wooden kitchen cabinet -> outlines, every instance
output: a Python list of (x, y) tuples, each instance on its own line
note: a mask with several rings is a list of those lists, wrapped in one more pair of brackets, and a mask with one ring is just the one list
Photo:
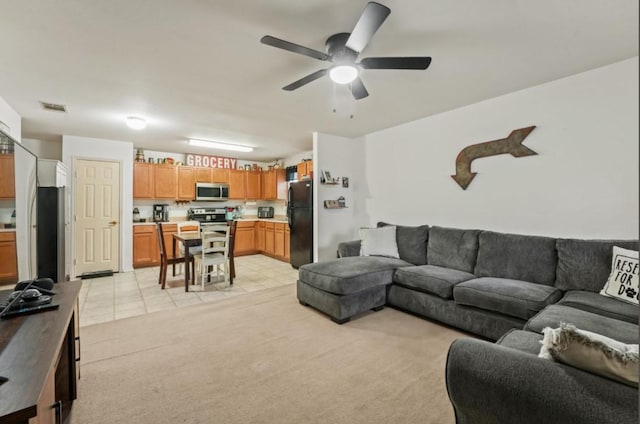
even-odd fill
[(229, 199), (238, 199), (245, 200), (246, 190), (245, 186), (246, 182), (245, 175), (245, 171), (241, 170), (229, 170)]
[(275, 255), (275, 235), (274, 231), (275, 227), (275, 222), (265, 222), (265, 252), (269, 255)]
[(213, 181), (212, 178), (212, 172), (211, 168), (196, 167), (195, 170), (195, 180), (196, 182), (200, 182), (209, 183)]
[(297, 164), (297, 178), (298, 180), (307, 179), (311, 177), (311, 173), (313, 172), (313, 161), (305, 161), (307, 162), (302, 162)]
[(257, 253), (255, 242), (255, 221), (238, 221), (237, 223), (234, 244), (234, 256), (239, 256), (253, 254)]
[(157, 229), (156, 225), (133, 225), (133, 268), (158, 265), (160, 260), (159, 255), (159, 246), (157, 234)]
[(154, 169), (155, 165), (151, 164), (134, 162), (133, 187), (133, 198), (141, 198), (150, 199), (154, 197)]
[(154, 198), (161, 199), (176, 199), (177, 193), (177, 167), (173, 165), (156, 165), (153, 167), (154, 173)]
[(218, 168), (214, 168), (212, 169), (211, 170), (211, 181), (215, 183), (229, 183), (229, 169)]
[(267, 200), (286, 200), (287, 192), (287, 186), (285, 173), (285, 169), (272, 169), (263, 173), (262, 180), (262, 199)]
[(6, 232), (0, 232), (0, 283), (14, 283), (18, 281), (17, 261), (16, 238), (15, 231), (10, 231)]
[(177, 200), (195, 200), (195, 190), (196, 172), (195, 168), (191, 167), (183, 166), (177, 166)]
[(256, 230), (256, 249), (261, 252), (266, 250), (265, 249), (265, 222), (263, 221), (258, 221), (255, 226)]
[(275, 223), (274, 228), (274, 254), (276, 257), (285, 258), (285, 232), (284, 228), (286, 224), (282, 223)]
[(262, 171), (245, 171), (246, 185), (246, 192), (245, 197), (249, 200), (256, 200), (262, 198)]
[(290, 261), (290, 229), (288, 224), (285, 224), (285, 237), (284, 241), (285, 247), (285, 256), (284, 258), (287, 262)]
[(0, 199), (15, 199), (15, 177), (14, 154), (0, 154)]

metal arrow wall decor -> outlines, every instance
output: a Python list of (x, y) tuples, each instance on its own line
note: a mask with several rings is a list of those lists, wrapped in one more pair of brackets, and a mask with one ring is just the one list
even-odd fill
[(475, 159), (504, 154), (508, 153), (515, 157), (522, 157), (526, 156), (537, 155), (537, 153), (522, 144), (523, 140), (534, 130), (535, 126), (531, 126), (514, 130), (506, 138), (475, 144), (468, 146), (461, 150), (456, 159), (456, 174), (451, 176), (464, 191), (478, 173), (471, 172), (471, 164)]

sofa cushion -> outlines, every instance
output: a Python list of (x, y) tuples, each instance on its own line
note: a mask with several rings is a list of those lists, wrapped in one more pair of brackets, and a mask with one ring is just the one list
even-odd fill
[(544, 327), (558, 328), (561, 323), (571, 324), (580, 329), (600, 334), (620, 341), (624, 343), (638, 343), (638, 325), (633, 323), (618, 320), (564, 305), (550, 305), (531, 319), (526, 323), (524, 329), (529, 331), (533, 331), (542, 334)]
[[(415, 265), (422, 265), (427, 264), (427, 242), (429, 233), (429, 229), (428, 225), (414, 227), (408, 226), (402, 226), (396, 225), (396, 238), (398, 250), (400, 258)], [(382, 222), (378, 222), (377, 227), (391, 226), (395, 225)]]
[(557, 239), (556, 244), (558, 257), (557, 272), (555, 286), (564, 291), (573, 290), (585, 290), (593, 292), (599, 292), (607, 280), (611, 271), (612, 250), (614, 245), (627, 249), (638, 250), (639, 244), (638, 240), (589, 240), (567, 239)]
[(496, 344), (532, 354), (533, 355), (538, 355), (540, 350), (540, 343), (543, 337), (542, 335), (534, 332), (512, 329), (503, 335), (496, 343)]
[(614, 245), (613, 249), (611, 271), (609, 278), (600, 292), (601, 295), (611, 297), (635, 305), (639, 305), (640, 288), (639, 279), (639, 252), (636, 250), (627, 250)]
[(429, 235), (427, 251), (427, 263), (431, 265), (453, 269), (469, 273), (473, 273), (477, 258), (479, 230), (470, 230), (439, 227), (434, 226), (429, 229)]
[(554, 303), (561, 298), (562, 292), (554, 287), (517, 280), (487, 277), (470, 280), (459, 284), (453, 288), (454, 299), (457, 304), (470, 306), (493, 311), (524, 319), (528, 319), (548, 305)]
[(556, 256), (555, 239), (546, 237), (496, 233), (488, 231), (482, 231), (479, 237), (479, 248), (477, 262), (475, 267), (474, 274), (480, 277), (495, 277), (518, 280), (547, 285), (553, 285), (555, 281)]
[(357, 292), (375, 286), (391, 284), (394, 271), (398, 268), (413, 265), (400, 259), (370, 256), (363, 257), (350, 257), (320, 262), (305, 264), (299, 268), (299, 280), (311, 286), (331, 293), (344, 295)]
[(380, 256), (394, 258), (399, 258), (398, 250), (396, 240), (396, 226), (390, 226), (382, 228), (360, 228), (361, 244), (360, 256)]
[(593, 292), (577, 290), (573, 290), (566, 293), (562, 299), (558, 303), (558, 304), (572, 307), (616, 319), (632, 323), (638, 323), (639, 315), (639, 311), (638, 307), (631, 304), (620, 301), (616, 299), (603, 296)]
[(633, 387), (638, 387), (640, 358), (638, 344), (626, 344), (611, 338), (595, 333), (578, 329), (574, 326), (569, 324), (563, 324), (558, 328), (548, 328), (543, 329), (542, 347), (539, 354), (540, 358), (556, 361), (603, 376)]
[(444, 299), (451, 299), (453, 296), (453, 287), (458, 283), (475, 278), (473, 274), (453, 269), (430, 265), (421, 265), (423, 266), (404, 267), (396, 270), (393, 277), (394, 282), (403, 286), (424, 292), (436, 295)]

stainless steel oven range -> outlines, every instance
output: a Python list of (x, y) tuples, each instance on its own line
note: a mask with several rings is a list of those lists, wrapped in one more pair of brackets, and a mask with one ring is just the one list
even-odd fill
[(226, 223), (226, 208), (189, 208), (188, 211), (187, 216), (189, 220), (196, 221), (200, 222), (201, 227), (205, 226), (209, 224), (222, 223)]

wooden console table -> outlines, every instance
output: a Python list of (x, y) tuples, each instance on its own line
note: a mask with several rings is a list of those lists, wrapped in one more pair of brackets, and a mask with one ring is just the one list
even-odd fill
[[(77, 384), (79, 368), (76, 364), (79, 360), (78, 297), (81, 286), (80, 281), (58, 283), (54, 287), (53, 303), (61, 305), (58, 309), (39, 313), (0, 320), (0, 376), (8, 378), (6, 382), (0, 385), (0, 422), (4, 424), (26, 424), (63, 423), (68, 417), (73, 400), (77, 397)], [(0, 292), (0, 298), (5, 298), (10, 292)]]

